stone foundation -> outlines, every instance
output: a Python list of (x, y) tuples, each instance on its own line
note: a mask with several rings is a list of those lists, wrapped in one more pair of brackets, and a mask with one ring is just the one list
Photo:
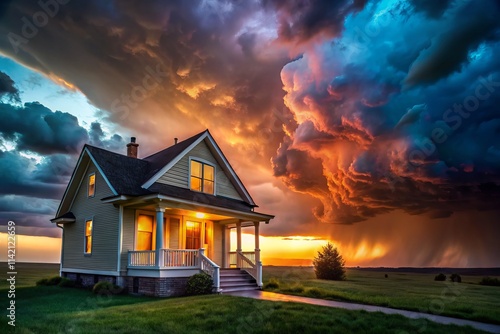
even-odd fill
[(180, 296), (185, 295), (186, 285), (189, 278), (187, 277), (165, 278), (134, 277), (127, 277), (127, 284), (129, 293), (141, 294), (143, 295), (159, 297), (163, 297)]
[(72, 280), (84, 287), (92, 287), (97, 283), (101, 281), (107, 281), (111, 283), (119, 285), (127, 289), (130, 294), (139, 294), (148, 296), (161, 297), (181, 296), (185, 294), (186, 287), (189, 277), (175, 277), (161, 278), (139, 277), (121, 277), (97, 275), (88, 274), (63, 272), (62, 276)]
[(106, 281), (111, 283), (116, 284), (117, 279), (115, 276), (111, 276), (95, 275), (90, 274), (70, 273), (64, 272), (63, 271), (62, 276), (72, 280), (84, 287), (92, 287), (97, 283), (101, 281)]

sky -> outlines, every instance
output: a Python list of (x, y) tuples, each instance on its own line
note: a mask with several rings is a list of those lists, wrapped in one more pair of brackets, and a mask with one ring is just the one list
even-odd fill
[[(173, 138), (185, 139), (208, 128), (263, 212), (277, 216), (261, 229), (264, 264), (307, 264), (326, 241), (334, 242), (349, 266), (419, 266), (500, 267), (500, 142), (500, 4), (494, 0), (381, 0), (295, 1), (273, 0), (225, 1), (88, 1), (50, 0), (38, 2), (24, 0), (0, 2), (0, 180), (0, 234), (10, 219), (16, 222), (20, 258), (25, 261), (58, 261), (61, 231), (48, 221), (53, 217), (84, 143), (123, 153), (130, 136), (136, 136), (142, 158), (174, 143)], [(7, 237), (3, 232), (0, 245), (4, 246)]]

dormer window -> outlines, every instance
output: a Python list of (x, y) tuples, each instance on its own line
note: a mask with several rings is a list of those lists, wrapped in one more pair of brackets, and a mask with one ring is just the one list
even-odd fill
[(94, 197), (95, 193), (95, 173), (94, 173), (90, 175), (89, 174), (88, 183), (88, 197)]
[(191, 190), (202, 192), (210, 194), (214, 194), (215, 172), (214, 166), (207, 163), (202, 162), (195, 160), (191, 160), (190, 165), (190, 186)]

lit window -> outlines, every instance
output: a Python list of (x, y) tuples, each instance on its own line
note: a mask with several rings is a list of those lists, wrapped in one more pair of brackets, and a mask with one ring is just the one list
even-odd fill
[(214, 167), (210, 165), (200, 162), (193, 160), (191, 160), (190, 170), (191, 168), (190, 178), (191, 190), (212, 194), (214, 194), (214, 182), (215, 178)]
[(88, 187), (88, 197), (93, 197), (95, 194), (95, 174), (91, 174), (90, 176), (89, 174)]
[(92, 220), (87, 220), (85, 224), (85, 240), (84, 251), (86, 254), (90, 254), (92, 251)]
[(200, 247), (201, 234), (200, 227), (201, 224), (198, 222), (187, 221), (186, 224), (186, 249), (199, 249)]
[(145, 215), (139, 215), (137, 223), (137, 241), (136, 250), (153, 250), (153, 216)]

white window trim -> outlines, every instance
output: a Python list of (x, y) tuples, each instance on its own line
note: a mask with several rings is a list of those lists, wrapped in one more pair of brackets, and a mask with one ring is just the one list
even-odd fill
[[(214, 197), (217, 193), (217, 186), (216, 188), (217, 182), (217, 166), (213, 163), (207, 160), (200, 158), (192, 156), (189, 156), (188, 180), (188, 184), (189, 190), (204, 194), (214, 195)], [(191, 161), (195, 161), (204, 164), (212, 166), (214, 169), (214, 190), (213, 194), (208, 193), (201, 191), (193, 190), (191, 187)]]
[[(88, 256), (92, 254), (94, 246), (94, 236), (93, 238), (94, 233), (94, 229), (95, 227), (94, 222), (94, 218), (93, 216), (89, 218), (87, 218), (85, 219), (84, 224), (84, 236), (83, 251), (84, 255)], [(90, 252), (86, 252), (86, 236), (87, 238), (86, 231), (86, 225), (88, 221), (91, 221), (92, 226), (91, 233), (91, 250)]]
[[(94, 198), (96, 193), (96, 186), (97, 182), (96, 173), (94, 172), (87, 176), (87, 198)], [(94, 191), (92, 195), (89, 195), (90, 183), (90, 178), (93, 174), (94, 176)]]

